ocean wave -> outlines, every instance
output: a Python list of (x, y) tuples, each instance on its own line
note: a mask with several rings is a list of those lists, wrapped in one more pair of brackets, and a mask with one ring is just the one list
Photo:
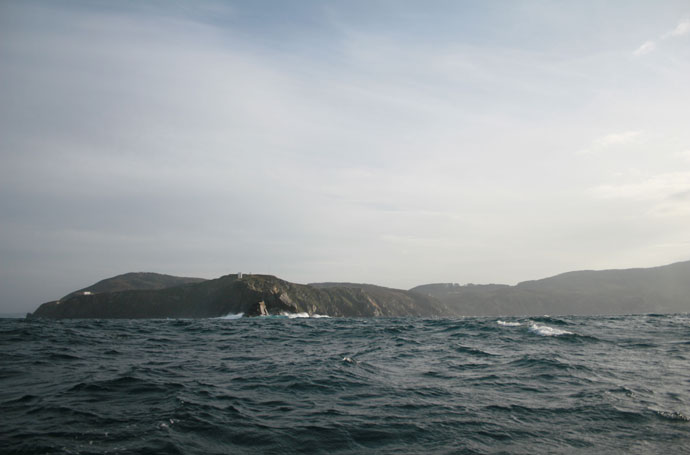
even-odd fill
[(498, 325), (510, 327), (515, 327), (523, 325), (519, 322), (506, 321), (498, 320), (497, 323)]
[(455, 351), (459, 353), (468, 354), (481, 357), (490, 357), (495, 355), (485, 351), (474, 347), (466, 346), (459, 345), (454, 348)]
[(680, 412), (676, 411), (655, 411), (657, 415), (665, 419), (673, 421), (690, 422), (690, 417)]
[[(687, 327), (668, 328), (675, 315), (643, 323), (643, 316), (617, 316), (615, 323), (595, 317), (563, 316), (566, 325), (536, 316), (501, 316), (455, 319), (370, 318), (292, 319), (277, 313), (269, 318), (173, 320), (34, 320), (0, 320), (0, 368), (3, 453), (187, 453), (191, 455), (218, 453), (297, 453), (316, 446), (320, 452), (347, 455), (355, 453), (535, 453), (690, 453), (690, 392), (687, 380)], [(1, 335), (18, 328), (30, 331), (25, 335)], [(500, 321), (522, 324), (514, 327), (499, 325)], [(663, 362), (663, 375), (655, 374)]]
[(543, 315), (541, 316), (537, 316), (529, 318), (534, 322), (559, 325), (570, 325), (570, 323), (565, 319), (548, 315)]
[(308, 312), (294, 313), (283, 312), (282, 311), (281, 316), (285, 316), (291, 319), (298, 318), (329, 318), (331, 317), (327, 315), (313, 314), (306, 313)]
[(230, 313), (226, 315), (214, 319), (230, 319), (230, 320), (242, 318), (244, 315), (244, 313), (238, 313), (236, 314)]
[(549, 326), (532, 323), (528, 329), (531, 332), (541, 336), (553, 336), (572, 335), (573, 332), (555, 328)]

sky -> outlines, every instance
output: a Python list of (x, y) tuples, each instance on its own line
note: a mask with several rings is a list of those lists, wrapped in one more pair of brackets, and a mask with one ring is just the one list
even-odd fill
[(0, 1), (0, 312), (26, 311), (104, 278), (135, 270), (211, 278), (236, 272), (272, 274), (297, 283), (328, 281), (364, 282), (405, 289), (432, 282), (513, 284), (571, 270), (646, 267), (690, 260), (690, 2), (684, 1), (250, 1)]

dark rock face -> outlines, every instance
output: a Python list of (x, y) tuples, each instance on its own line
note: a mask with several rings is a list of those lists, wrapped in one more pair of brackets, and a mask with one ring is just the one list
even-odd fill
[(282, 301), (279, 296), (277, 299), (274, 293), (268, 301), (261, 300), (249, 306), (247, 310), (244, 314), (246, 316), (261, 316), (278, 315), (286, 313), (297, 313), (298, 311), (294, 305), (287, 304)]

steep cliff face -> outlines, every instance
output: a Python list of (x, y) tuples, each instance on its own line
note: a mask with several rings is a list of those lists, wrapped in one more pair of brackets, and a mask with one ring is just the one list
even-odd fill
[(32, 317), (58, 318), (201, 318), (243, 313), (248, 316), (258, 316), (263, 314), (300, 313), (355, 317), (398, 316), (438, 316), (449, 315), (444, 305), (434, 298), (404, 291), (368, 285), (342, 285), (314, 286), (291, 283), (272, 276), (260, 275), (246, 275), (239, 279), (237, 275), (228, 275), (217, 279), (156, 290), (135, 290), (95, 293), (74, 293), (59, 301), (45, 303), (38, 308)]

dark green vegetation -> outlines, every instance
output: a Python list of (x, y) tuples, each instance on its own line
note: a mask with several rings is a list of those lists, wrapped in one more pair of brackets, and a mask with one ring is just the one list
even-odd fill
[(423, 285), (407, 291), (366, 284), (337, 283), (295, 284), (268, 275), (228, 275), (212, 280), (173, 277), (165, 275), (134, 273), (112, 278), (71, 294), (58, 301), (44, 303), (30, 316), (52, 318), (205, 318), (242, 313), (247, 316), (259, 316), (262, 304), (270, 314), (301, 313), (348, 317), (413, 316), (426, 317), (567, 314), (616, 314), (690, 312), (690, 261), (661, 267), (640, 269), (571, 272), (540, 280), (523, 282), (515, 286), (499, 285), (461, 285), (447, 283)]
[(180, 277), (155, 273), (140, 272), (136, 273), (128, 273), (120, 275), (100, 281), (90, 286), (73, 292), (59, 300), (66, 300), (75, 295), (85, 293), (83, 292), (99, 293), (116, 292), (132, 290), (155, 290), (173, 287), (185, 284), (202, 282), (207, 280), (199, 278)]
[(135, 283), (127, 290), (89, 294), (79, 293), (71, 294), (64, 299), (42, 304), (31, 317), (60, 318), (203, 318), (242, 313), (248, 316), (259, 315), (262, 301), (270, 314), (291, 313), (301, 313), (356, 317), (397, 316), (421, 316), (428, 317), (449, 315), (449, 311), (438, 299), (411, 292), (368, 285), (303, 285), (291, 283), (268, 275), (246, 275), (239, 279), (237, 275), (228, 275), (217, 279), (179, 285), (162, 289), (133, 289)]

